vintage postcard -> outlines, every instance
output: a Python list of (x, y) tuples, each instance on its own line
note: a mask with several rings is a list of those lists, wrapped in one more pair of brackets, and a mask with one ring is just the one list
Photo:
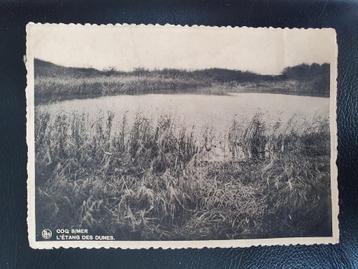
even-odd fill
[(64, 247), (97, 248), (171, 248), (244, 247), (262, 245), (318, 244), (338, 243), (339, 239), (338, 217), (336, 97), (337, 53), (336, 35), (334, 29), (293, 29), (152, 25), (77, 25), (28, 23), (27, 28), (27, 90), (28, 200), (28, 234), (31, 247), (45, 249)]

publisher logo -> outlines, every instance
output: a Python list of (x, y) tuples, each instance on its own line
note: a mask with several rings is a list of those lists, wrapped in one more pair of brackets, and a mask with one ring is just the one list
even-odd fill
[(43, 229), (41, 234), (43, 239), (46, 239), (47, 240), (51, 238), (52, 236), (52, 231), (49, 229)]

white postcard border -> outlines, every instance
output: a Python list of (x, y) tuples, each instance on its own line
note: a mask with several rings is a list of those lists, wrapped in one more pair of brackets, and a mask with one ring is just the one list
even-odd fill
[(242, 27), (241, 28), (267, 30), (285, 30), (289, 31), (292, 29), (306, 31), (329, 31), (334, 38), (335, 42), (335, 53), (332, 55), (330, 63), (331, 68), (330, 73), (331, 77), (330, 86), (330, 121), (331, 143), (331, 193), (332, 215), (332, 237), (294, 237), (262, 239), (211, 240), (179, 241), (36, 241), (35, 210), (35, 149), (34, 132), (35, 128), (34, 123), (34, 57), (32, 53), (33, 44), (31, 38), (33, 29), (37, 27), (54, 27), (52, 26), (78, 28), (85, 27), (100, 28), (104, 30), (115, 27), (176, 27), (174, 28), (187, 27), (214, 28), (218, 29), (227, 28), (240, 28), (236, 27), (200, 26), (196, 25), (192, 26), (169, 25), (117, 24), (100, 25), (86, 24), (48, 24), (35, 23), (29, 22), (26, 27), (26, 54), (25, 61), (27, 72), (27, 80), (26, 95), (27, 105), (26, 109), (27, 115), (27, 138), (28, 156), (27, 171), (28, 175), (27, 182), (27, 197), (28, 213), (27, 217), (28, 231), (28, 238), (30, 246), (35, 249), (78, 248), (88, 249), (95, 248), (146, 249), (154, 248), (171, 249), (202, 248), (223, 248), (280, 245), (299, 245), (332, 244), (339, 243), (339, 219), (338, 188), (337, 177), (338, 175), (336, 162), (337, 158), (337, 128), (336, 115), (337, 105), (336, 101), (337, 95), (337, 60), (338, 52), (335, 29), (329, 28), (271, 28), (264, 28)]

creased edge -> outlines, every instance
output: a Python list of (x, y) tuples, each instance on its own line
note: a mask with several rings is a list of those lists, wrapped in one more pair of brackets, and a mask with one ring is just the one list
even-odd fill
[[(30, 247), (34, 249), (54, 249), (65, 248), (98, 249), (102, 248), (107, 249), (113, 248), (122, 249), (197, 249), (220, 248), (252, 247), (255, 246), (283, 246), (304, 245), (335, 244), (339, 243), (339, 205), (338, 182), (337, 151), (338, 142), (337, 137), (337, 75), (338, 61), (337, 63), (338, 51), (337, 36), (334, 28), (330, 28), (264, 27), (230, 26), (208, 26), (200, 25), (147, 24), (89, 24), (71, 23), (67, 24), (61, 23), (39, 23), (29, 22), (26, 26), (26, 54), (25, 58), (27, 84), (26, 89), (26, 139), (28, 152), (27, 173), (27, 223), (28, 239)], [(40, 26), (91, 27), (107, 28), (122, 27), (144, 27), (199, 28), (230, 29), (239, 28), (261, 30), (296, 30), (319, 31), (323, 30), (330, 31), (334, 38), (334, 52), (331, 59), (330, 66), (330, 115), (331, 153), (330, 167), (331, 179), (331, 187), (332, 237), (294, 237), (262, 239), (211, 240), (181, 241), (36, 241), (35, 210), (35, 169), (34, 126), (34, 75), (33, 56), (31, 53), (31, 28)]]

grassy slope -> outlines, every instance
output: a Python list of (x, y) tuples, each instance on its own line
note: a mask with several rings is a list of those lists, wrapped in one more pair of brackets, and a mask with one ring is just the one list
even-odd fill
[(72, 68), (55, 65), (50, 63), (35, 59), (35, 100), (36, 104), (76, 98), (87, 98), (100, 96), (124, 94), (167, 93), (186, 93), (223, 94), (230, 92), (259, 92), (322, 96), (329, 96), (329, 65), (302, 65), (285, 69), (281, 75), (276, 76), (262, 75), (246, 72), (222, 69), (212, 69), (191, 71), (167, 69), (151, 71), (140, 69), (130, 72), (121, 72), (113, 70), (104, 71), (88, 68)]

